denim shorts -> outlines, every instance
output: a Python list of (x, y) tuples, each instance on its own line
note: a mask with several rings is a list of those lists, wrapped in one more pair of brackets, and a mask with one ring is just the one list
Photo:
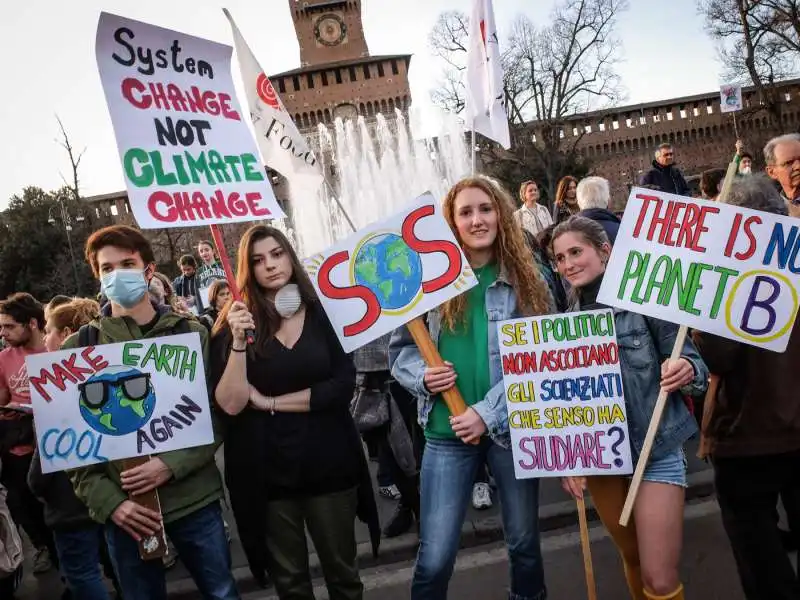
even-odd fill
[(658, 459), (649, 461), (644, 473), (643, 481), (658, 483), (670, 484), (684, 488), (688, 487), (687, 476), (687, 462), (685, 453), (683, 447), (679, 447), (666, 455)]

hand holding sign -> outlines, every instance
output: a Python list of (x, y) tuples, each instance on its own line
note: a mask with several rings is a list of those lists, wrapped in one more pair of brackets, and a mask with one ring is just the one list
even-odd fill
[(423, 381), (426, 389), (433, 395), (441, 393), (451, 389), (456, 384), (457, 375), (451, 363), (445, 360), (444, 366), (432, 367), (426, 367), (424, 374)]
[(111, 518), (116, 525), (128, 533), (135, 540), (139, 542), (144, 538), (155, 535), (161, 529), (161, 514), (130, 500), (124, 500), (115, 510), (112, 514)]
[(460, 415), (450, 417), (450, 423), (454, 432), (461, 441), (470, 444), (477, 443), (483, 434), (487, 431), (487, 427), (485, 423), (478, 413), (473, 408), (467, 408), (465, 412)]
[(685, 358), (680, 358), (675, 361), (669, 359), (663, 362), (661, 372), (662, 373), (661, 388), (668, 393), (674, 392), (691, 383), (694, 378), (694, 370), (691, 364)]
[(143, 464), (127, 470), (121, 473), (121, 481), (123, 490), (133, 496), (143, 494), (156, 489), (163, 485), (172, 478), (172, 473), (168, 466), (159, 458), (155, 457), (151, 457), (148, 461)]
[(234, 342), (238, 342), (240, 346), (246, 342), (248, 331), (255, 330), (255, 325), (253, 316), (249, 311), (246, 305), (240, 301), (236, 301), (232, 304), (227, 317), (228, 323), (231, 329)]

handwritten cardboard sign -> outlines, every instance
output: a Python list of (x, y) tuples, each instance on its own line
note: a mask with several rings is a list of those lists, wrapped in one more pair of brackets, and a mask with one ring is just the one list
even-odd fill
[(428, 193), (416, 199), (408, 208), (383, 221), (372, 224), (323, 252), (305, 259), (305, 266), (345, 351), (350, 352), (405, 324), (476, 285), (478, 281), (432, 195)]
[(613, 312), (609, 309), (511, 320), (497, 323), (516, 477), (520, 479), (543, 477), (630, 474), (633, 470)]
[(284, 217), (266, 177), (255, 141), (249, 131), (236, 98), (230, 68), (232, 47), (106, 13), (101, 13), (96, 40), (96, 58), (119, 149), (130, 203), (139, 226), (146, 229), (218, 224)]
[(778, 352), (785, 351), (798, 309), (798, 286), (800, 282), (800, 220), (723, 204), (634, 188), (629, 199), (598, 298), (600, 302)]
[(47, 473), (90, 465), (96, 463), (159, 453), (214, 443), (203, 357), (199, 333), (172, 336), (32, 355), (26, 358), (35, 425), (43, 472)]

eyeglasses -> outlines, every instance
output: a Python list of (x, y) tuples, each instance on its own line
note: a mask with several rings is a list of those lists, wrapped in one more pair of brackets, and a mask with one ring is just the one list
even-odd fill
[(79, 384), (80, 397), (84, 404), (93, 409), (100, 409), (109, 401), (109, 387), (112, 385), (118, 385), (122, 386), (123, 391), (129, 399), (137, 401), (144, 399), (148, 396), (152, 388), (149, 373), (136, 373), (118, 379), (114, 381), (96, 381), (86, 382)]

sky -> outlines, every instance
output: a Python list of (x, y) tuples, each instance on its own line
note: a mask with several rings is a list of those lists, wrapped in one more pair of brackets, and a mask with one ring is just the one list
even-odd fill
[[(0, 73), (4, 74), (0, 97), (0, 207), (29, 184), (52, 190), (63, 184), (62, 175), (70, 177), (70, 165), (64, 150), (57, 143), (59, 132), (55, 114), (60, 117), (76, 150), (86, 149), (80, 167), (81, 191), (84, 196), (118, 191), (125, 188), (110, 119), (97, 70), (94, 51), (95, 30), (101, 10), (232, 45), (231, 30), (220, 8), (228, 7), (265, 71), (273, 73), (299, 67), (299, 51), (287, 0), (139, 0), (135, 3), (128, 0), (28, 0), (8, 4), (0, 21)], [(631, 8), (620, 16), (617, 34), (621, 41), (624, 62), (617, 68), (629, 93), (625, 105), (711, 91), (719, 87), (720, 67), (713, 44), (704, 32), (702, 19), (697, 13), (695, 0), (671, 0), (662, 4), (649, 0), (630, 0)], [(362, 0), (367, 43), (372, 54), (413, 53), (410, 77), (415, 105), (426, 103), (439, 75), (439, 66), (432, 60), (427, 39), (439, 13), (446, 10), (470, 11), (471, 0)], [(535, 23), (544, 24), (555, 0), (494, 0), (495, 11), (501, 42), (517, 13), (527, 14)], [(234, 67), (234, 80), (238, 80), (238, 68)], [(247, 104), (240, 93), (240, 104)]]

